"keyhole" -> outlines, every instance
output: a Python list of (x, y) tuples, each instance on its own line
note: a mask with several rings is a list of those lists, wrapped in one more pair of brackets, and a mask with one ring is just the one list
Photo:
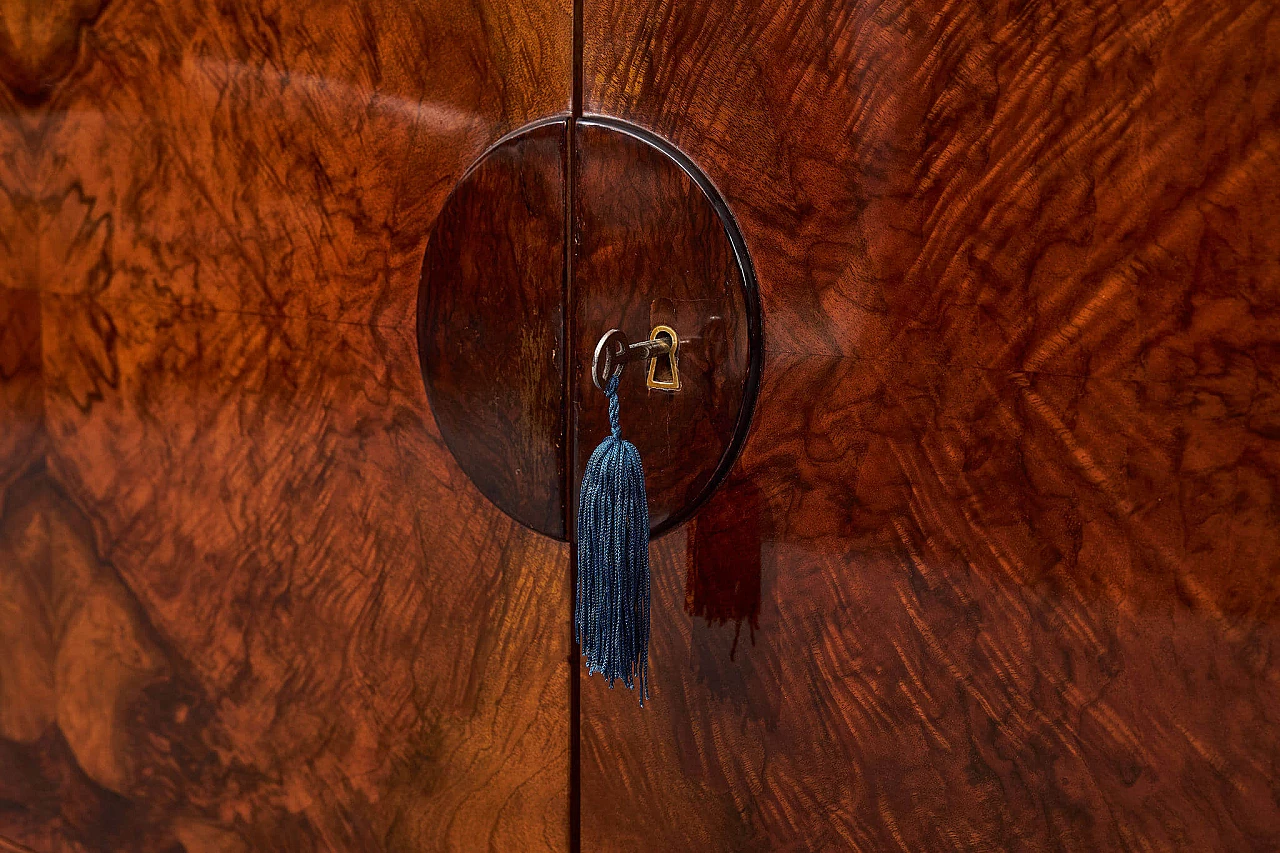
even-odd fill
[[(674, 374), (671, 364), (671, 353), (656, 358), (655, 362), (653, 381), (658, 384), (671, 383), (674, 379)], [(659, 335), (659, 337), (669, 339), (667, 335)]]
[(668, 353), (656, 357), (650, 362), (646, 385), (651, 389), (669, 391), (677, 391), (680, 387), (678, 364), (678, 352), (679, 340), (674, 330), (666, 326), (658, 326), (651, 332), (651, 340), (667, 340), (671, 346)]

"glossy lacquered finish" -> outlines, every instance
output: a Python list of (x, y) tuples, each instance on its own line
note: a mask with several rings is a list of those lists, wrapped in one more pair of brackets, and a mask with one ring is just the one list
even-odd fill
[(628, 119), (670, 139), (704, 169), (735, 211), (756, 267), (768, 357), (752, 430), (730, 479), (699, 516), (653, 544), (652, 699), (642, 711), (589, 679), (582, 682), (582, 847), (594, 850), (1176, 850), (1264, 850), (1280, 845), (1277, 634), (1280, 456), (1275, 370), (1280, 324), (1280, 10), (1266, 2), (1185, 3), (773, 2), (602, 2), (585, 4), (584, 109)]
[(574, 445), (574, 495), (590, 453), (609, 430), (606, 397), (592, 384), (590, 362), (597, 339), (610, 328), (619, 328), (632, 340), (644, 340), (661, 324), (678, 332), (677, 363), (681, 384), (678, 392), (648, 388), (647, 369), (639, 365), (625, 368), (619, 386), (620, 416), (625, 438), (638, 446), (644, 466), (651, 526), (657, 534), (688, 518), (713, 490), (728, 469), (749, 424), (761, 356), (758, 306), (748, 258), (734, 241), (736, 227), (708, 184), (700, 183), (696, 168), (660, 142), (615, 123), (576, 121), (577, 142), (574, 185), (573, 284), (570, 295), (574, 334), (571, 382), (575, 394), (570, 438)]
[(252, 851), (564, 849), (569, 845), (569, 549), (514, 523), (491, 505), (456, 465), (437, 431), (417, 365), (415, 307), (425, 240), (448, 193), (482, 151), (509, 130), (570, 107), (572, 13), (568, 3), (525, 0), (465, 8), (448, 2), (246, 3), (5, 2), (0, 37), (0, 602), (0, 848), (45, 851)]
[[(586, 850), (1269, 850), (1280, 846), (1277, 632), (1280, 462), (1275, 372), (1280, 326), (1280, 10), (1265, 0), (1072, 2), (867, 0), (591, 0), (583, 3), (583, 107), (650, 129), (691, 157), (730, 204), (755, 263), (768, 352), (751, 429), (735, 467), (697, 515), (655, 541), (651, 702), (581, 680), (581, 847)], [(475, 487), (437, 430), (419, 370), (414, 311), (427, 235), (464, 171), (505, 132), (569, 110), (574, 37), (567, 2), (313, 4), (10, 0), (0, 23), (0, 847), (44, 851), (564, 849), (572, 838), (570, 548), (511, 521)], [(591, 215), (635, 221), (624, 194)]]
[(626, 438), (637, 445), (644, 461), (652, 527), (659, 534), (694, 513), (727, 471), (748, 427), (761, 361), (759, 312), (748, 258), (729, 213), (694, 166), (659, 140), (615, 122), (553, 120), (522, 129), (487, 151), (451, 194), (434, 226), (423, 263), (419, 305), (418, 343), (423, 375), (441, 433), (460, 466), (490, 500), (514, 519), (548, 536), (565, 539), (585, 461), (609, 428), (604, 394), (592, 383), (591, 362), (599, 338), (617, 327), (632, 341), (647, 340), (658, 325), (675, 330), (678, 391), (648, 388), (648, 364), (639, 360), (623, 370), (619, 389)]
[(564, 303), (565, 299), (567, 122), (557, 121), (528, 128), (499, 143), (476, 164), (453, 192), (433, 227), (423, 264), (418, 311), (418, 351), (435, 419), (456, 460), (485, 496), (510, 516), (545, 535), (565, 539), (565, 458)]

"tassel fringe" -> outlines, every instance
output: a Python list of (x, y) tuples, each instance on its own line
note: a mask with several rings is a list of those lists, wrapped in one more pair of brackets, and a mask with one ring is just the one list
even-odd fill
[(618, 679), (633, 690), (638, 683), (641, 707), (648, 696), (648, 652), (650, 623), (649, 518), (643, 468), (637, 447), (621, 437), (617, 391), (620, 375), (615, 375), (606, 386), (611, 432), (592, 453), (585, 470), (580, 492), (577, 523), (577, 578), (575, 602), (575, 634), (590, 673), (601, 673), (611, 685)]

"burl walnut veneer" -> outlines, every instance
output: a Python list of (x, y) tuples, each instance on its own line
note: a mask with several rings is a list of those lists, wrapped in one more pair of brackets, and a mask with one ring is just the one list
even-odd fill
[(587, 679), (582, 682), (582, 847), (589, 850), (1271, 850), (1279, 846), (1280, 570), (1280, 6), (1255, 0), (1113, 2), (738, 0), (681, 3), (601, 1), (584, 3), (583, 109), (635, 122), (673, 141), (718, 185), (741, 225), (759, 280), (767, 358), (753, 428), (730, 480), (693, 523), (654, 543), (653, 698), (643, 712)]
[[(3, 0), (0, 4), (0, 849), (41, 851), (602, 850), (1271, 850), (1280, 847), (1280, 677), (1280, 7), (1266, 0), (773, 0), (534, 0), (294, 3), (193, 0)], [(453, 458), (420, 375), (415, 308), (428, 238), (468, 167), (505, 134), (546, 121), (559, 128), (564, 174), (529, 195), (566, 241), (538, 247), (547, 270), (615, 270), (610, 241), (590, 243), (595, 221), (634, 222), (639, 208), (575, 208), (573, 181), (607, 190), (652, 179), (578, 162), (597, 125), (623, 121), (666, 140), (698, 166), (737, 220), (758, 286), (765, 357), (752, 422), (735, 463), (696, 514), (653, 541), (652, 702), (581, 677), (571, 641), (570, 548), (502, 513)], [(583, 396), (576, 352), (592, 333), (568, 316), (560, 420), (559, 493), (542, 496), (571, 509), (575, 444), (598, 440), (599, 398)], [(678, 309), (620, 289), (627, 316)], [(516, 410), (508, 441), (531, 431)], [(714, 246), (697, 263), (723, 270)]]
[(446, 196), (475, 157), (508, 131), (571, 106), (572, 6), (557, 0), (514, 0), (468, 7), (444, 0), (313, 3), (116, 0), (6, 0), (0, 4), (0, 840), (0, 848), (48, 851), (333, 851), (568, 848), (570, 841), (570, 682), (568, 548), (511, 522), (470, 484), (441, 441), (422, 386), (413, 331), (418, 280), (427, 237)]

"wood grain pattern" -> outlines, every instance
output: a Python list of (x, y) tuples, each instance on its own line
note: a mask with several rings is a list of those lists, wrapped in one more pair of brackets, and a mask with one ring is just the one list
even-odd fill
[[(589, 849), (1270, 849), (1280, 846), (1275, 695), (1278, 271), (1280, 252), (1280, 12), (1261, 0), (1090, 3), (614, 2), (585, 3), (586, 107), (650, 127), (691, 154), (735, 206), (757, 265), (771, 354), (755, 430), (726, 489), (696, 522), (655, 543), (654, 700), (645, 711), (583, 682), (583, 846)], [(0, 834), (35, 850), (560, 849), (568, 844), (567, 551), (502, 517), (462, 475), (435, 430), (413, 357), (413, 303), (428, 225), (467, 164), (503, 132), (568, 106), (570, 7), (540, 0), (465, 7), (372, 1), (311, 5), (139, 1), (10, 3), (0, 37), (0, 602)], [(726, 548), (743, 552), (739, 567), (706, 558)]]
[[(586, 459), (608, 425), (602, 397), (591, 383), (589, 366), (596, 341), (608, 328), (621, 327), (632, 340), (643, 340), (657, 323), (677, 328), (682, 389), (672, 394), (645, 390), (643, 364), (626, 372), (620, 394), (627, 409), (627, 433), (645, 457), (652, 524), (659, 531), (690, 515), (727, 469), (750, 414), (759, 364), (758, 320), (749, 273), (743, 270), (719, 210), (691, 174), (658, 143), (611, 124), (575, 123), (572, 285), (566, 292), (568, 123), (556, 120), (519, 130), (487, 153), (453, 191), (435, 225), (423, 262), (418, 311), (419, 353), (433, 411), (449, 449), (483, 494), (515, 519), (546, 535), (565, 539), (565, 447), (574, 447), (572, 484), (579, 484)], [(566, 328), (573, 334), (569, 387), (565, 387)], [(564, 420), (566, 394), (575, 400), (569, 438)]]
[(546, 535), (565, 540), (564, 297), (565, 286), (567, 121), (557, 121), (520, 131), (487, 153), (452, 192), (434, 227), (423, 262), (418, 305), (418, 352), (435, 419), (454, 458), (486, 497), (518, 521)]
[[(749, 633), (750, 606), (686, 610), (699, 557), (722, 525), (677, 530), (654, 544), (653, 700), (643, 711), (583, 681), (583, 849), (886, 850), (1122, 849), (1269, 850), (1280, 844), (1280, 801), (1271, 782), (1280, 751), (1276, 725), (1277, 485), (1280, 463), (1274, 420), (1280, 217), (1280, 17), (1271, 3), (864, 3), (848, 0), (795, 3), (603, 3), (585, 5), (586, 108), (643, 124), (672, 139), (706, 170), (734, 207), (757, 266), (769, 355), (754, 427), (730, 482), (757, 495), (759, 555), (744, 554), (738, 576), (711, 565), (731, 592), (760, 581), (758, 628)], [(720, 534), (723, 546), (750, 547), (746, 537)], [(733, 515), (714, 499), (707, 513)]]
[(10, 91), (27, 103), (37, 103), (47, 98), (55, 86), (71, 69), (79, 56), (80, 36), (83, 28), (102, 12), (108, 0), (57, 0), (50, 2), (35, 0), (14, 0), (0, 8), (0, 79)]
[[(493, 509), (448, 459), (426, 409), (409, 331), (287, 321), (250, 322), (227, 312), (192, 317), (182, 309), (140, 305), (108, 315), (78, 298), (49, 297), (44, 316), (57, 319), (44, 340), (49, 456), (36, 496), (6, 509), (6, 529), (46, 525), (50, 559), (17, 561), (17, 578), (34, 602), (9, 623), (13, 631), (40, 638), (39, 625), (52, 625), (43, 658), (7, 644), (7, 663), (35, 670), (47, 658), (56, 712), (42, 712), (35, 693), (7, 694), (6, 716), (43, 714), (9, 739), (30, 770), (11, 775), (10, 810), (0, 833), (40, 847), (55, 835), (70, 849), (340, 849), (468, 848), (477, 842), (554, 849), (567, 845), (567, 665), (565, 547), (522, 529)], [(145, 638), (123, 648), (92, 640), (94, 630), (118, 644), (135, 635)], [(95, 615), (78, 637), (75, 613)]]
[(846, 0), (778, 4), (721, 2), (675, 9), (604, 1), (587, 6), (586, 106), (655, 129), (695, 159), (732, 202), (757, 264), (771, 351), (934, 361), (975, 366), (1147, 378), (1161, 352), (1210, 344), (1217, 338), (1212, 317), (1238, 299), (1253, 309), (1247, 327), (1268, 340), (1276, 336), (1274, 298), (1258, 261), (1273, 256), (1277, 101), (1275, 36), (1280, 25), (1272, 4), (1248, 0), (1213, 5), (1145, 0), (1108, 5), (950, 2), (869, 4)]
[[(88, 14), (82, 2), (36, 8), (6, 3), (0, 64), (0, 528), (0, 845), (45, 851), (566, 849), (569, 841), (567, 550), (505, 519), (465, 480), (436, 432), (418, 370), (413, 337), (417, 277), (430, 224), (466, 166), (505, 131), (569, 107), (571, 5), (531, 0), (460, 9), (449, 3), (346, 2), (311, 4), (113, 1)], [(14, 61), (38, 70), (38, 97), (11, 71)]]
[(0, 422), (5, 426), (0, 432), (0, 500), (11, 482), (27, 473), (34, 461), (42, 458), (45, 449), (43, 423), (43, 391), (41, 361), (41, 314), (39, 296), (34, 292), (0, 287)]
[(677, 355), (683, 388), (674, 394), (646, 388), (646, 368), (637, 364), (625, 370), (618, 389), (624, 435), (639, 448), (644, 464), (651, 525), (656, 532), (688, 518), (723, 475), (733, 457), (753, 403), (759, 356), (756, 304), (746, 288), (755, 286), (741, 266), (715, 203), (669, 153), (621, 127), (583, 121), (575, 124), (577, 143), (571, 305), (575, 338), (572, 353), (574, 485), (579, 484), (589, 455), (609, 430), (606, 401), (591, 379), (591, 361), (597, 341), (609, 328), (621, 328), (631, 341), (647, 340), (654, 325), (669, 324), (682, 338)]
[[(1269, 779), (1280, 741), (1269, 710), (1279, 699), (1271, 673), (1277, 637), (1275, 488), (1280, 467), (1269, 436), (1248, 426), (1248, 403), (1225, 415), (1193, 404), (1206, 390), (1104, 379), (1004, 376), (973, 370), (929, 377), (816, 355), (788, 360), (786, 377), (763, 388), (758, 431), (743, 457), (742, 473), (763, 493), (760, 556), (762, 600), (756, 631), (685, 614), (687, 541), (683, 528), (654, 544), (653, 702), (641, 713), (584, 681), (584, 846), (593, 849), (724, 847), (735, 849), (1049, 849), (1267, 849), (1280, 841), (1280, 811)], [(815, 385), (831, 390), (830, 403), (805, 403)], [(1250, 402), (1265, 406), (1275, 391), (1268, 388)], [(798, 445), (823, 449), (796, 461)]]
[[(36, 109), (11, 103), (23, 143), (9, 149), (5, 214), (40, 241), (46, 288), (110, 298), (164, 300), (267, 315), (312, 316), (332, 320), (402, 324), (413, 312), (416, 279), (429, 224), (465, 168), (504, 132), (569, 107), (571, 5), (557, 0), (520, 0), (459, 11), (453, 3), (337, 2), (318, 8), (286, 3), (151, 2), (113, 2), (82, 32), (83, 55)], [(59, 269), (72, 251), (97, 261), (95, 274), (64, 275)]]

